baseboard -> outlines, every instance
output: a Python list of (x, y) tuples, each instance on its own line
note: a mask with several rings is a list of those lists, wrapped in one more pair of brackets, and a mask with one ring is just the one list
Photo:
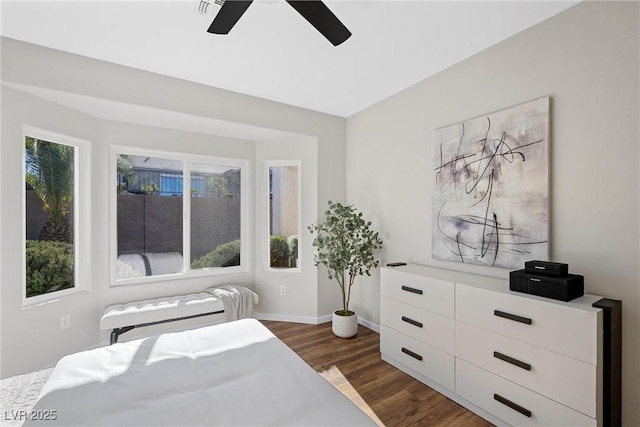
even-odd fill
[(358, 323), (363, 326), (364, 326), (373, 331), (377, 333), (380, 333), (380, 328), (379, 324), (376, 324), (366, 319), (359, 317), (358, 319)]
[[(277, 314), (261, 313), (257, 313), (256, 317), (260, 320), (267, 320), (288, 322), (310, 324), (321, 324), (329, 322), (332, 320), (332, 314), (324, 315), (316, 318), (307, 316), (297, 316)], [(358, 323), (363, 326), (379, 334), (380, 330), (379, 325), (366, 319), (358, 317)]]
[(299, 316), (278, 314), (264, 313), (256, 313), (256, 317), (258, 320), (262, 320), (279, 321), (296, 323), (313, 324), (318, 324), (325, 323), (319, 318), (307, 316)]
[(332, 321), (332, 314), (327, 314), (329, 315), (320, 316), (318, 319), (318, 324), (320, 324), (330, 322)]

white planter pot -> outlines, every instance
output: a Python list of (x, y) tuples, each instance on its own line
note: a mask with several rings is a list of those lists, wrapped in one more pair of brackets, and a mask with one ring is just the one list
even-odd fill
[(339, 337), (346, 338), (352, 337), (356, 335), (358, 329), (357, 314), (355, 313), (350, 316), (343, 316), (339, 315), (334, 312), (332, 322), (332, 330), (335, 335)]

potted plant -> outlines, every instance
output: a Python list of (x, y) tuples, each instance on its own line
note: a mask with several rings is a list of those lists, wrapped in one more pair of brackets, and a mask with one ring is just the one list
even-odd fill
[(332, 331), (338, 336), (346, 338), (353, 336), (357, 333), (357, 314), (349, 309), (351, 288), (356, 278), (361, 275), (371, 275), (370, 270), (378, 266), (378, 262), (375, 258), (374, 252), (382, 247), (382, 242), (377, 233), (371, 229), (371, 222), (365, 220), (362, 213), (351, 205), (345, 205), (328, 201), (329, 208), (325, 213), (326, 217), (324, 221), (316, 225), (312, 224), (308, 228), (311, 233), (317, 233), (313, 243), (315, 248), (314, 261), (316, 266), (322, 264), (327, 268), (330, 281), (335, 278), (339, 285), (342, 296), (342, 309), (334, 312), (333, 316)]

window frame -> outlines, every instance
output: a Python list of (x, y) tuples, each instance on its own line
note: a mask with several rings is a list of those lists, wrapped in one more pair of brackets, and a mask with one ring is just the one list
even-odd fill
[(30, 297), (26, 297), (26, 231), (27, 223), (26, 194), (22, 195), (22, 254), (21, 258), (22, 286), (22, 308), (29, 308), (58, 300), (76, 294), (91, 290), (89, 276), (91, 269), (90, 235), (91, 213), (91, 200), (90, 196), (91, 184), (91, 143), (86, 140), (31, 126), (24, 124), (22, 135), (22, 187), (23, 194), (26, 187), (26, 155), (24, 147), (26, 138), (30, 137), (72, 147), (74, 148), (74, 189), (73, 202), (74, 268), (74, 287)]
[[(263, 183), (262, 184), (262, 249), (261, 248), (262, 257), (263, 271), (268, 273), (291, 274), (298, 274), (302, 272), (302, 258), (301, 254), (302, 224), (302, 162), (299, 158), (294, 160), (264, 160), (262, 168)], [(297, 189), (298, 195), (297, 199), (298, 221), (297, 227), (298, 243), (298, 256), (295, 268), (277, 268), (271, 267), (271, 263), (270, 252), (271, 248), (270, 217), (270, 168), (279, 166), (284, 167), (293, 166), (297, 166)]]
[[(172, 281), (188, 278), (231, 275), (248, 273), (250, 269), (250, 208), (250, 176), (249, 161), (245, 159), (229, 158), (199, 154), (178, 152), (117, 145), (110, 145), (109, 165), (110, 175), (109, 183), (110, 215), (109, 223), (110, 235), (110, 283), (112, 287)], [(117, 175), (117, 154), (156, 157), (180, 161), (183, 165), (182, 175), (183, 195), (183, 235), (183, 271), (178, 273), (162, 275), (154, 275), (118, 280), (117, 275), (118, 242), (117, 237), (117, 187), (113, 181)], [(240, 205), (240, 266), (235, 266), (204, 269), (190, 269), (191, 239), (191, 175), (191, 164), (207, 164), (217, 166), (226, 166), (240, 169)]]

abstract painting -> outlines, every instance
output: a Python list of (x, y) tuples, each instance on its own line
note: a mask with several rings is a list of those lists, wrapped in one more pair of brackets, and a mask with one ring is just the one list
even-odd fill
[(433, 150), (432, 253), (434, 259), (515, 269), (522, 268), (526, 260), (549, 260), (549, 97), (543, 97), (520, 105), (435, 130)]

